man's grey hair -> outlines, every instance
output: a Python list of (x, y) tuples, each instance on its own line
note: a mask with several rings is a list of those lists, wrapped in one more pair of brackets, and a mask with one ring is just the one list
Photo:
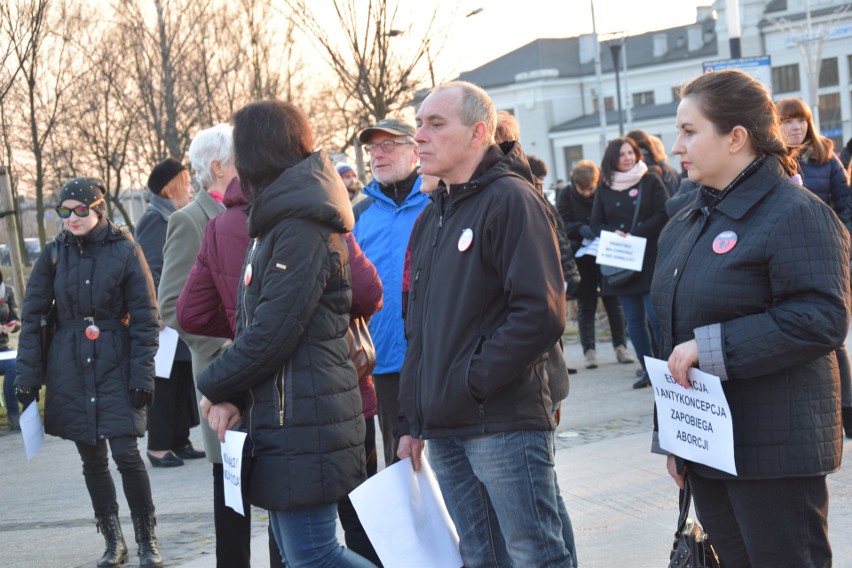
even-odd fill
[(193, 139), (189, 148), (189, 156), (192, 168), (199, 183), (205, 189), (209, 187), (215, 179), (211, 167), (212, 161), (217, 161), (223, 164), (233, 163), (234, 154), (233, 149), (233, 127), (226, 123), (221, 123), (201, 131)]
[(436, 87), (432, 92), (438, 92), (452, 88), (459, 88), (462, 92), (462, 99), (459, 111), (461, 122), (467, 126), (471, 126), (478, 122), (483, 122), (486, 128), (485, 145), (493, 145), (497, 121), (497, 114), (492, 101), (486, 92), (478, 86), (466, 81), (452, 81)]

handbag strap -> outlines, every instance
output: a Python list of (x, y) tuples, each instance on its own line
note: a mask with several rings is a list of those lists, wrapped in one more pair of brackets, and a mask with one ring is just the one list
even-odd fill
[(684, 477), (684, 488), (680, 491), (679, 498), (680, 512), (678, 522), (677, 534), (681, 534), (686, 529), (687, 519), (689, 514), (692, 496), (691, 495), (691, 489), (688, 481), (688, 477)]
[(630, 230), (631, 235), (634, 230), (638, 220), (638, 216), (641, 204), (642, 188), (642, 182), (641, 179), (637, 189), (637, 196), (636, 205)]

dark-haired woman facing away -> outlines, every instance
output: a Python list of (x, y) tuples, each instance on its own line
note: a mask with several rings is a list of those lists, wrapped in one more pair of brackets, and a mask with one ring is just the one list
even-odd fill
[(686, 385), (689, 366), (720, 377), (731, 411), (737, 477), (702, 464), (668, 456), (668, 470), (680, 486), (688, 475), (698, 515), (725, 567), (823, 567), (832, 565), (827, 525), (828, 495), (825, 475), (840, 468), (841, 440), (838, 367), (834, 352), (845, 338), (849, 322), (849, 236), (835, 214), (818, 198), (789, 179), (796, 167), (780, 136), (775, 108), (765, 88), (747, 74), (731, 70), (705, 74), (684, 86), (677, 114), (678, 137), (673, 149), (700, 188), (693, 202), (673, 217), (660, 236), (658, 263), (651, 291), (662, 330), (662, 353), (677, 384)]
[(248, 432), (244, 452), (249, 463), (249, 502), (269, 511), (271, 526), (286, 566), (370, 567), (375, 565), (340, 545), (336, 537), (337, 502), (365, 479), (365, 426), (356, 371), (350, 360), (346, 336), (349, 325), (351, 300), (348, 247), (343, 235), (355, 226), (347, 190), (327, 155), (313, 151), (313, 134), (305, 115), (292, 104), (271, 100), (251, 103), (236, 112), (232, 118), (236, 169), (249, 205), (248, 232), (252, 241), (246, 255), (239, 293), (235, 341), (197, 377), (199, 390), (206, 396), (201, 408), (210, 426), (224, 439), (225, 430), (237, 424), (242, 409), (242, 425)]

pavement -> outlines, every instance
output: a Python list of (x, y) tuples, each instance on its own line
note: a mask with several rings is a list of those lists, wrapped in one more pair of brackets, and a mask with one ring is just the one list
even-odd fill
[[(571, 391), (563, 410), (563, 420), (558, 429), (556, 465), (559, 482), (573, 524), (581, 568), (609, 568), (616, 566), (655, 568), (667, 565), (678, 513), (678, 490), (666, 471), (664, 458), (650, 453), (653, 395), (651, 389), (632, 390), (637, 365), (619, 365), (609, 344), (598, 343), (599, 369), (583, 369), (581, 347), (570, 336), (565, 351), (568, 364), (581, 370), (571, 377)], [(49, 436), (40, 452), (29, 463), (25, 458), (20, 433), (0, 429), (0, 479), (6, 479), (0, 498), (0, 546), (3, 568), (67, 568), (92, 566), (103, 551), (103, 539), (96, 531), (75, 445)], [(212, 468), (206, 460), (194, 460), (176, 469), (149, 469), (158, 522), (157, 534), (166, 565), (188, 568), (215, 567), (212, 507)], [(852, 468), (848, 463), (838, 472), (829, 476), (830, 506), (829, 523), (835, 567), (852, 567)], [(255, 508), (253, 514), (252, 565), (256, 568), (269, 568), (265, 512)], [(129, 513), (124, 499), (119, 495), (120, 515), (130, 551), (130, 566), (138, 566)], [(844, 438), (844, 453), (852, 452), (852, 439)], [(200, 448), (200, 434), (193, 430), (193, 443)], [(121, 485), (114, 471), (119, 493)]]

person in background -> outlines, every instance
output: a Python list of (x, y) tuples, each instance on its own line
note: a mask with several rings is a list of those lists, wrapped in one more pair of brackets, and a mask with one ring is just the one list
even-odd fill
[(411, 458), (414, 470), (420, 469), (424, 444), (429, 444), (429, 457), (450, 515), (459, 534), (460, 555), (467, 566), (572, 566), (572, 559), (564, 541), (554, 480), (553, 451), (554, 406), (544, 374), (549, 352), (561, 337), (565, 326), (565, 293), (556, 234), (519, 143), (493, 144), (498, 114), (486, 92), (467, 82), (452, 82), (435, 88), (418, 109), (415, 139), (419, 147), (422, 172), (442, 180), (411, 232), (410, 283), (404, 328), (409, 342), (400, 382), (399, 458)]
[(852, 136), (849, 139), (841, 150), (840, 155), (840, 160), (845, 169), (852, 168)]
[[(562, 191), (556, 205), (574, 254), (584, 245), (594, 240), (595, 235), (590, 226), (592, 206), (600, 175), (598, 167), (592, 161), (582, 160), (571, 171), (571, 184)], [(584, 355), (586, 368), (593, 369), (598, 367), (595, 338), (595, 327), (597, 307), (601, 284), (600, 268), (593, 255), (584, 255), (576, 258), (576, 264), (580, 274), (580, 285), (573, 296), (577, 301), (577, 315), (580, 340)], [(635, 359), (629, 354), (626, 345), (626, 330), (623, 310), (617, 296), (609, 295), (601, 298), (607, 314), (615, 356), (618, 363), (625, 364), (635, 363)]]
[[(591, 217), (591, 229), (596, 237), (604, 230), (623, 236), (632, 235), (646, 239), (642, 270), (629, 282), (617, 285), (612, 284), (604, 277), (602, 281), (602, 296), (614, 295), (618, 297), (624, 310), (629, 336), (641, 365), (645, 367), (644, 356), (655, 356), (659, 343), (659, 325), (652, 306), (649, 293), (657, 256), (657, 238), (667, 220), (665, 206), (668, 196), (665, 186), (659, 176), (650, 170), (641, 159), (641, 151), (633, 139), (620, 136), (609, 143), (604, 154), (601, 169), (601, 179), (595, 194)], [(651, 386), (649, 376), (644, 372), (642, 377), (634, 383), (633, 388), (643, 388)]]
[(351, 304), (349, 254), (344, 235), (352, 229), (354, 220), (347, 192), (330, 159), (322, 152), (314, 152), (314, 137), (306, 116), (296, 106), (276, 99), (251, 103), (236, 111), (232, 117), (236, 169), (249, 206), (248, 233), (253, 240), (246, 257), (238, 295), (236, 339), (198, 377), (204, 416), (223, 442), (226, 431), (240, 423), (247, 432), (244, 458), (248, 472), (249, 502), (268, 511), (273, 532), (285, 565), (299, 566), (371, 567), (375, 565), (340, 545), (335, 534), (338, 501), (366, 478), (364, 449), (365, 425), (357, 374), (350, 359), (347, 338)]
[[(678, 386), (689, 387), (688, 368), (695, 367), (719, 378), (731, 412), (736, 476), (700, 463), (668, 455), (667, 470), (681, 488), (688, 477), (697, 513), (724, 567), (791, 566), (809, 568), (832, 566), (827, 522), (829, 498), (825, 475), (840, 468), (842, 449), (838, 367), (834, 352), (845, 339), (849, 324), (849, 235), (835, 215), (819, 198), (789, 180), (797, 167), (780, 135), (775, 107), (765, 87), (749, 75), (735, 69), (706, 73), (683, 86), (677, 113), (678, 136), (672, 152), (681, 156), (690, 179), (701, 185), (699, 197), (669, 222), (660, 236), (657, 269), (652, 288), (653, 303), (662, 327), (661, 355)], [(661, 452), (655, 433), (654, 451)]]
[(641, 130), (633, 130), (626, 134), (627, 137), (633, 139), (637, 144), (641, 151), (641, 158), (649, 168), (658, 168), (660, 176), (666, 186), (667, 191), (670, 196), (674, 195), (678, 191), (681, 179), (667, 158), (665, 147), (659, 138)]
[[(14, 290), (4, 283), (2, 272), (0, 272), (0, 352), (9, 351), (9, 335), (20, 331), (20, 326)], [(15, 358), (0, 359), (0, 371), (4, 375), (3, 386), (3, 392), (7, 415), (8, 426), (12, 430), (20, 430), (19, 421), (20, 410), (14, 393), (15, 373)]]
[[(198, 411), (193, 382), (191, 355), (189, 348), (183, 340), (179, 340), (170, 376), (166, 378), (156, 378), (157, 394), (148, 416), (148, 445), (147, 456), (153, 467), (175, 467), (184, 465), (184, 459), (204, 458), (204, 453), (194, 449), (189, 438), (190, 429), (199, 423)], [(169, 219), (174, 212), (187, 206), (192, 200), (192, 188), (189, 173), (181, 163), (172, 158), (167, 158), (155, 166), (148, 179), (148, 188), (152, 193), (148, 207), (137, 223), (135, 236), (148, 261), (156, 290), (160, 284)], [(161, 330), (167, 324), (161, 321)]]
[[(26, 287), (16, 366), (15, 394), (24, 408), (38, 401), (40, 388), (45, 385), (44, 433), (75, 442), (99, 532), (105, 537), (106, 549), (96, 566), (121, 566), (127, 559), (127, 548), (119, 521), (115, 486), (109, 468), (110, 453), (119, 472), (133, 522), (140, 566), (162, 566), (155, 531), (155, 512), (148, 475), (136, 441), (145, 434), (146, 412), (154, 396), (154, 359), (158, 346), (158, 318), (153, 283), (142, 251), (127, 232), (121, 231), (105, 217), (105, 186), (99, 178), (75, 178), (62, 185), (56, 210), (64, 229), (45, 248), (36, 261)], [(53, 311), (57, 328), (48, 346), (42, 346), (42, 319)]]
[[(847, 175), (841, 163), (833, 153), (833, 143), (830, 139), (817, 134), (811, 110), (803, 100), (798, 98), (785, 98), (775, 104), (781, 123), (781, 133), (784, 141), (796, 154), (802, 185), (811, 191), (834, 210), (848, 230), (852, 230), (852, 196)], [(843, 342), (836, 352), (840, 370), (842, 423), (847, 437), (852, 438), (852, 367), (846, 347)]]
[(349, 164), (339, 164), (336, 169), (349, 193), (350, 201), (353, 206), (364, 198), (363, 187), (354, 169)]
[(376, 365), (373, 376), (378, 402), (378, 420), (383, 442), (383, 458), (386, 466), (398, 461), (396, 454), (399, 439), (393, 434), (399, 415), (399, 374), (406, 352), (407, 343), (403, 328), (401, 297), (404, 260), (410, 233), (415, 220), (429, 201), (429, 196), (420, 191), (421, 180), (416, 169), (419, 161), (418, 151), (413, 139), (414, 127), (408, 121), (392, 118), (383, 120), (359, 133), (359, 138), (369, 156), (373, 181), (363, 189), (366, 198), (354, 206), (355, 221), (354, 236), (367, 258), (374, 264), (384, 288), (383, 308), (371, 318), (369, 328), (376, 349)]

